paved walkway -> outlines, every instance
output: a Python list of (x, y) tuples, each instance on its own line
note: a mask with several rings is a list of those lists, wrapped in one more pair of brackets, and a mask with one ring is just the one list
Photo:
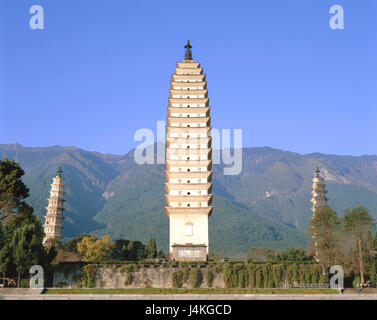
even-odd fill
[(157, 294), (156, 295), (148, 294), (67, 294), (0, 294), (0, 300), (377, 300), (377, 294), (296, 294), (232, 294), (167, 294), (169, 295)]
[(42, 289), (4, 288), (0, 288), (0, 300), (377, 300), (377, 289), (364, 289), (361, 294), (354, 289), (346, 289), (344, 294), (42, 294)]

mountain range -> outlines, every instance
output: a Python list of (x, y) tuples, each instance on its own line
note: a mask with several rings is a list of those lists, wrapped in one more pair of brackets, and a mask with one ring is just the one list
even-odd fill
[[(377, 219), (377, 155), (372, 155), (356, 157), (315, 153), (302, 155), (297, 153), (265, 147), (243, 148), (242, 156), (243, 164), (241, 174), (232, 176), (223, 174), (223, 165), (213, 165), (213, 177), (214, 209), (209, 221), (210, 235), (210, 249), (216, 253), (234, 258), (243, 258), (249, 248), (263, 246), (278, 249), (289, 247), (306, 247), (308, 239), (307, 231), (311, 215), (311, 187), (315, 166), (318, 165), (327, 185), (329, 204), (341, 215), (346, 208), (360, 204), (368, 207), (372, 216)], [(34, 208), (37, 215), (43, 218), (52, 179), (56, 174), (57, 166), (62, 164), (66, 187), (63, 237), (67, 239), (86, 233), (92, 233), (98, 236), (109, 234), (113, 240), (121, 238), (146, 242), (151, 237), (156, 238), (158, 247), (168, 252), (168, 239), (169, 221), (164, 212), (164, 184), (165, 180), (164, 165), (158, 164), (137, 165), (134, 160), (134, 149), (124, 155), (114, 155), (88, 151), (73, 147), (56, 146), (39, 148), (28, 148), (16, 143), (0, 145), (0, 159), (4, 158), (15, 159), (25, 171), (24, 181), (30, 189), (28, 201)]]

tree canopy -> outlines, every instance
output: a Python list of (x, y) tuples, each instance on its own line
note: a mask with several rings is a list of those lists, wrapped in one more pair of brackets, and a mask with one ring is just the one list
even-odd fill
[(339, 256), (340, 252), (339, 247), (339, 243), (341, 240), (341, 221), (334, 210), (328, 206), (324, 206), (318, 208), (315, 213), (311, 220), (310, 225), (310, 232), (316, 243), (315, 248), (318, 260), (325, 266), (329, 267), (329, 266), (333, 265)]
[(20, 178), (25, 174), (17, 162), (4, 159), (0, 161), (0, 271), (5, 279), (6, 276), (12, 277), (17, 275), (18, 280), (16, 285), (20, 285), (21, 276), (27, 275), (31, 266), (36, 264), (41, 265), (48, 272), (50, 264), (56, 253), (53, 247), (46, 249), (42, 246), (43, 234), (43, 229), (42, 224), (39, 219), (33, 212), (33, 208), (24, 201), (28, 196), (29, 190)]
[(307, 257), (306, 251), (302, 248), (287, 248), (283, 250), (275, 253), (275, 255), (271, 258), (275, 261), (307, 261), (311, 259), (308, 255)]
[(370, 259), (372, 254), (370, 249), (372, 241), (371, 231), (375, 231), (375, 222), (369, 214), (369, 212), (367, 208), (359, 205), (355, 208), (350, 208), (346, 209), (343, 220), (343, 224), (344, 232), (351, 238), (350, 247), (352, 256), (351, 257), (355, 267), (357, 266), (358, 271), (360, 274), (361, 285), (365, 283), (366, 264)]
[(82, 256), (83, 261), (92, 262), (99, 262), (109, 260), (111, 251), (114, 245), (110, 240), (110, 236), (108, 235), (104, 236), (100, 239), (96, 239), (94, 235), (83, 236), (83, 239), (77, 243), (77, 247), (78, 251)]
[(21, 178), (25, 173), (19, 165), (13, 160), (11, 161), (6, 158), (0, 161), (0, 220), (4, 223), (11, 218), (12, 215), (19, 213), (20, 208), (28, 205), (24, 201), (29, 195), (29, 190), (23, 182)]

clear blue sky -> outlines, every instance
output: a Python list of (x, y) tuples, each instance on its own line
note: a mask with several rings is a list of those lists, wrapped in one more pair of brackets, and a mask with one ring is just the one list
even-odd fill
[[(25, 146), (71, 145), (98, 152), (123, 154), (139, 144), (133, 141), (134, 132), (140, 128), (156, 129), (156, 121), (166, 118), (170, 79), (176, 62), (183, 59), (185, 42), (190, 39), (193, 46), (193, 58), (201, 62), (207, 76), (213, 128), (243, 128), (243, 146), (269, 146), (302, 153), (318, 152), (356, 155), (377, 153), (377, 0), (305, 0), (189, 1), (59, 0), (1, 0), (0, 6), (0, 143), (18, 142)], [(45, 12), (45, 30), (31, 30), (29, 26), (29, 7), (36, 4), (42, 5)], [(344, 7), (344, 30), (331, 31), (329, 8), (336, 3)]]

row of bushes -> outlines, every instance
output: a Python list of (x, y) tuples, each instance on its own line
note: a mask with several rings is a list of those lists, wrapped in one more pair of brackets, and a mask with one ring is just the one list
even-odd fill
[[(172, 273), (172, 279), (173, 287), (177, 288), (181, 288), (184, 283), (189, 283), (192, 288), (196, 288), (200, 287), (204, 279), (208, 287), (211, 287), (215, 276), (221, 274), (226, 288), (280, 288), (284, 282), (291, 285), (295, 282), (300, 283), (316, 283), (327, 284), (329, 278), (327, 273), (323, 274), (321, 266), (317, 264), (291, 264), (281, 263), (277, 264), (267, 263), (262, 264), (256, 263), (228, 263), (207, 265), (205, 269), (200, 268), (201, 264), (195, 267), (191, 264), (181, 265)], [(80, 279), (83, 287), (92, 288), (95, 284), (97, 269), (101, 265), (87, 264), (81, 267)], [(125, 285), (130, 285), (134, 278), (133, 273), (140, 271), (141, 265), (136, 263), (130, 263), (122, 265), (112, 265), (111, 269), (114, 275), (118, 270), (122, 274), (126, 273), (126, 278)]]
[(317, 264), (281, 264), (274, 264), (267, 263), (263, 264), (243, 264), (225, 265), (223, 269), (223, 280), (226, 288), (280, 288), (284, 282), (291, 286), (295, 282), (301, 283), (324, 284), (328, 283), (328, 273), (323, 274), (321, 266)]
[[(219, 265), (214, 268), (209, 268), (205, 275), (207, 287), (211, 287), (215, 274), (222, 273), (224, 284), (226, 288), (280, 288), (284, 282), (291, 285), (295, 282), (302, 283), (307, 283), (324, 284), (328, 283), (328, 274), (323, 274), (321, 266), (317, 264), (272, 264), (268, 263), (260, 264), (256, 264), (252, 263), (248, 264), (243, 263), (233, 264), (227, 264)], [(193, 289), (201, 286), (203, 276), (201, 270), (197, 268), (178, 270), (173, 273), (172, 279), (174, 288), (181, 288), (183, 284), (188, 281)]]
[(241, 264), (248, 265), (250, 264), (255, 265), (262, 265), (269, 264), (274, 265), (283, 263), (289, 265), (305, 265), (303, 264), (312, 265), (314, 262), (306, 261), (283, 261), (285, 262), (277, 261), (257, 261), (253, 262), (237, 261), (225, 261), (193, 262), (164, 261), (106, 261), (98, 263), (94, 262), (60, 262), (58, 267), (68, 268), (71, 266), (75, 267), (78, 266), (82, 266), (87, 264), (120, 266), (127, 265), (136, 265), (140, 267), (171, 267), (169, 266), (178, 267), (186, 267), (186, 266), (207, 268), (208, 267), (230, 265), (237, 265)]
[[(192, 288), (199, 288), (202, 282), (202, 271), (197, 268), (193, 268), (191, 269), (184, 269), (175, 271), (172, 275), (172, 280), (174, 289), (175, 288), (181, 288), (184, 282), (185, 284), (188, 280)], [(206, 275), (208, 274), (207, 272)]]

